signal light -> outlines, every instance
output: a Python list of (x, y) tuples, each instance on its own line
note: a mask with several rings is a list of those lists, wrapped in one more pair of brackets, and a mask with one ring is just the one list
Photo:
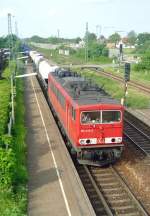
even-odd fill
[(125, 82), (130, 81), (130, 69), (131, 71), (130, 63), (125, 63), (125, 67), (124, 76)]
[(123, 52), (123, 44), (120, 44), (119, 49), (121, 55)]

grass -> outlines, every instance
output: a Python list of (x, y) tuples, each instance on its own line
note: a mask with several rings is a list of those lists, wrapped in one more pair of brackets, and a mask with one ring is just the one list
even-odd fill
[(70, 64), (76, 65), (83, 64), (102, 64), (111, 63), (112, 61), (112, 59), (110, 59), (107, 57), (102, 56), (93, 58), (94, 59), (90, 59), (88, 60), (90, 61), (86, 62), (85, 63), (84, 54), (83, 52), (80, 56), (78, 53), (70, 54), (69, 56), (61, 55), (58, 53), (58, 50), (50, 50), (42, 48), (39, 48), (35, 47), (36, 50), (44, 54), (46, 58), (53, 60), (55, 62), (57, 62), (57, 64), (64, 64), (62, 65), (67, 64), (67, 65)]
[[(105, 91), (109, 93), (112, 97), (118, 99), (119, 101), (123, 97), (124, 89), (123, 85), (114, 81), (110, 79), (112, 78), (106, 78), (95, 73), (95, 72), (88, 70), (83, 70), (85, 71), (80, 71), (85, 77), (89, 78), (99, 85), (102, 86), (104, 86)], [(149, 108), (150, 106), (150, 97), (145, 95), (140, 92), (138, 92), (135, 90), (129, 87), (128, 89), (127, 102), (126, 106), (128, 107), (135, 108)]]
[[(139, 82), (140, 83), (145, 85), (150, 86), (150, 71), (135, 71), (133, 66), (132, 68), (131, 66), (130, 80)], [(105, 68), (105, 71), (110, 72), (116, 75), (121, 75), (119, 76), (124, 77), (124, 68), (123, 66), (119, 68), (115, 68), (109, 67)]]
[(102, 56), (98, 57), (96, 59), (96, 57), (92, 59), (94, 60), (89, 60), (88, 64), (107, 64), (112, 63), (112, 59), (107, 57)]
[[(26, 149), (25, 140), (26, 130), (24, 124), (24, 114), (25, 110), (24, 106), (23, 95), (24, 88), (23, 85), (23, 81), (18, 79), (17, 82), (16, 88), (15, 111), (15, 123), (12, 134), (11, 144), (8, 149), (0, 147), (1, 153), (1, 161), (5, 160), (5, 163), (0, 163), (0, 175), (4, 174), (3, 175), (5, 183), (5, 185), (0, 184), (0, 216), (25, 216), (27, 211), (27, 190), (26, 185), (27, 181), (26, 158)], [(5, 80), (1, 80), (5, 83), (2, 89), (0, 84), (0, 90), (4, 90), (5, 94), (9, 86), (10, 86), (9, 79), (8, 80), (8, 85), (6, 85)], [(11, 157), (6, 157), (9, 149), (13, 152)], [(10, 95), (10, 88), (7, 94)], [(9, 102), (9, 99), (4, 101), (6, 104), (6, 101)], [(10, 181), (7, 184), (7, 178)], [(9, 168), (9, 167), (13, 167), (13, 170)], [(4, 107), (3, 110), (4, 112), (6, 107)], [(5, 128), (7, 125), (2, 126)], [(3, 76), (5, 76), (5, 72), (4, 74)], [(3, 173), (3, 169), (5, 172)], [(8, 71), (8, 69), (5, 70)], [(3, 102), (3, 100), (0, 101)], [(5, 136), (5, 134), (2, 135)], [(8, 76), (9, 77), (9, 73)]]
[(148, 85), (146, 86), (150, 86), (150, 71), (136, 71), (132, 70), (131, 73), (131, 80), (134, 80), (142, 83)]
[(129, 54), (127, 55), (131, 54), (134, 55), (135, 53), (135, 48), (124, 48), (123, 51), (124, 54)]
[(58, 63), (56, 64), (82, 64), (84, 63), (83, 60), (78, 57), (74, 56), (69, 57), (71, 56), (60, 55), (58, 54), (58, 50), (50, 50), (42, 48), (39, 48), (35, 47), (35, 49), (43, 54), (44, 54), (45, 57), (52, 60), (53, 61)]

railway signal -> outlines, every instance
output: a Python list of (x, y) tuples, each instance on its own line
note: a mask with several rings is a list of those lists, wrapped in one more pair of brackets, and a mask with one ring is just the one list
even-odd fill
[(123, 61), (123, 44), (121, 43), (120, 42), (119, 49), (120, 61)]
[(125, 67), (124, 76), (125, 82), (131, 81), (130, 80), (130, 72), (131, 68), (130, 63), (125, 63)]
[(125, 105), (127, 93), (128, 84), (127, 86), (128, 81), (130, 81), (130, 72), (131, 68), (130, 63), (126, 62), (124, 68), (124, 82), (125, 80), (124, 85), (124, 95), (122, 100), (122, 104)]

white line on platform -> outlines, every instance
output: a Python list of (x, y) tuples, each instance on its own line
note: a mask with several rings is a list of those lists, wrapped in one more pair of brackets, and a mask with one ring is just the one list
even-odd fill
[(60, 175), (58, 167), (56, 161), (52, 148), (50, 140), (48, 134), (46, 127), (45, 122), (43, 118), (42, 112), (38, 101), (37, 94), (36, 94), (32, 78), (31, 77), (31, 82), (35, 96), (38, 107), (42, 121), (46, 135), (50, 150), (53, 160), (56, 171), (58, 178), (60, 186), (62, 193), (65, 203), (68, 214), (70, 216), (72, 215), (70, 209), (66, 195), (64, 189), (62, 181)]

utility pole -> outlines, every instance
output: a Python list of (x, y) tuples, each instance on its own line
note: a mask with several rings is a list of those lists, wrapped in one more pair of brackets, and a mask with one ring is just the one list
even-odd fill
[(86, 27), (85, 40), (85, 62), (89, 61), (88, 60), (88, 22), (86, 23)]
[(60, 31), (61, 30), (57, 29), (57, 36), (59, 39), (60, 35)]
[[(10, 77), (11, 81), (11, 103), (12, 109), (11, 118), (13, 125), (15, 121), (14, 112), (14, 85), (13, 78), (14, 80), (13, 73), (12, 71), (11, 73), (11, 67), (10, 63), (11, 57), (11, 53), (13, 56), (13, 41), (12, 28), (11, 19), (11, 15), (12, 14), (8, 13), (8, 30), (9, 46), (10, 51), (9, 60), (9, 68), (11, 75), (11, 79)], [(11, 126), (11, 123), (10, 124)]]
[(96, 25), (96, 32), (97, 40), (101, 35), (101, 31), (102, 29), (101, 25)]
[[(14, 71), (14, 76), (16, 76), (16, 74), (18, 66), (17, 52), (17, 44), (15, 44), (14, 50), (14, 54), (16, 62), (15, 73)], [(19, 39), (18, 26), (18, 24), (16, 20), (15, 22), (15, 34), (17, 38), (17, 41)], [(16, 79), (14, 79), (15, 84), (14, 84), (16, 87)]]
[(16, 20), (15, 22), (15, 34), (17, 37), (18, 39), (19, 35), (18, 30), (18, 25)]

